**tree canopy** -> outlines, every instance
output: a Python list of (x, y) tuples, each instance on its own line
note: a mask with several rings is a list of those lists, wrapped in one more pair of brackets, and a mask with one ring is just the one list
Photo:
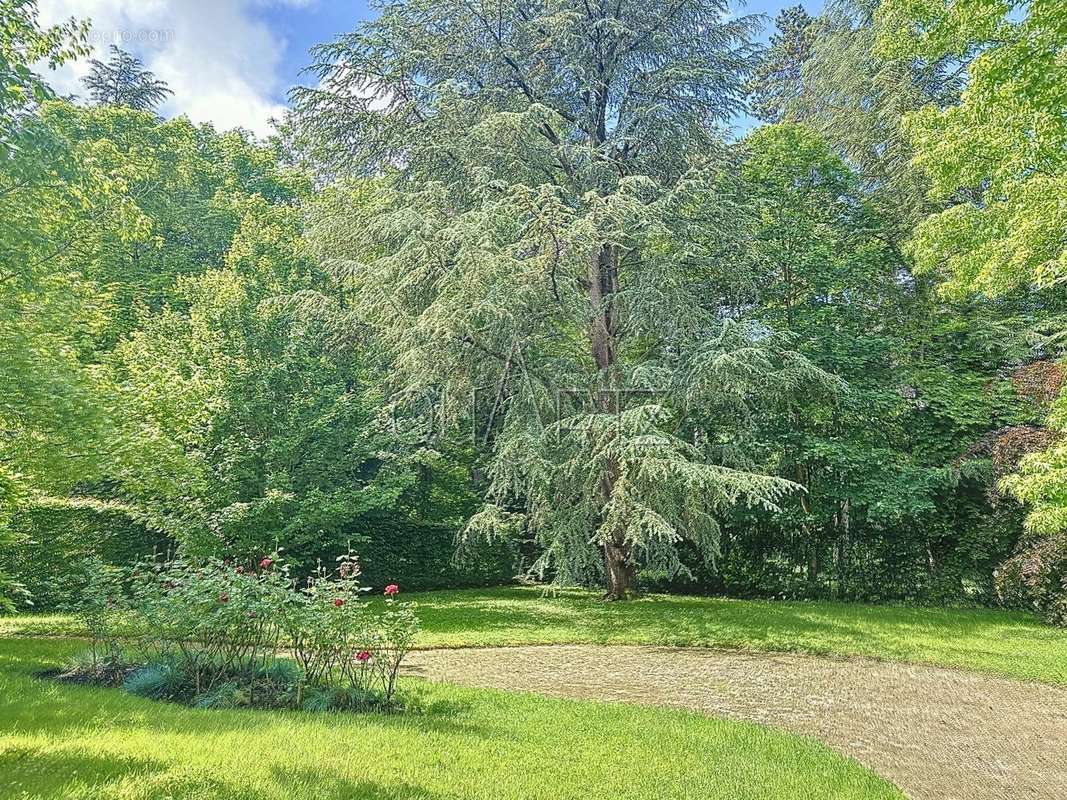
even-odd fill
[[(474, 558), (473, 574), (603, 586), (609, 600), (654, 587), (746, 595), (1015, 604), (1067, 621), (1067, 489), (1063, 381), (1065, 226), (1064, 12), (1058, 3), (835, 0), (815, 17), (796, 6), (779, 13), (766, 47), (758, 43), (763, 19), (730, 14), (725, 0), (392, 2), (354, 30), (314, 49), (308, 86), (295, 89), (279, 135), (267, 140), (155, 114), (170, 90), (128, 52), (90, 63), (87, 101), (56, 99), (33, 66), (86, 55), (86, 25), (73, 21), (41, 30), (34, 2), (0, 0), (0, 538), (0, 602), (9, 607), (25, 564), (92, 550), (72, 540), (98, 525), (131, 540), (121, 551), (177, 548), (189, 559), (285, 550), (299, 572), (363, 545), (436, 580)], [(765, 122), (740, 138), (731, 127), (747, 111)], [(63, 595), (37, 574), (33, 591), (48, 599)]]
[(723, 2), (542, 8), (511, 2), (480, 8), (461, 3), (395, 3), (357, 32), (317, 51), (320, 86), (296, 93), (299, 127), (338, 170), (393, 166), (396, 176), (376, 203), (360, 206), (345, 227), (371, 232), (363, 241), (332, 243), (347, 264), (361, 313), (392, 349), (405, 391), (437, 390), (453, 402), (486, 391), (499, 428), (485, 434), (492, 447), (487, 505), (466, 530), (491, 536), (520, 525), (544, 548), (535, 568), (566, 582), (604, 577), (610, 598), (626, 596), (640, 565), (682, 571), (675, 544), (687, 539), (710, 560), (718, 552), (719, 512), (739, 502), (773, 506), (793, 484), (725, 459), (713, 437), (689, 437), (684, 416), (689, 405), (719, 404), (734, 414), (750, 414), (755, 391), (765, 399), (822, 381), (820, 373), (768, 332), (723, 316), (725, 298), (706, 291), (707, 283), (728, 283), (728, 265), (708, 255), (728, 245), (727, 237), (705, 225), (697, 206), (707, 202), (728, 219), (743, 213), (729, 201), (721, 125), (741, 106), (744, 78), (753, 60), (752, 19), (726, 20)]
[(83, 79), (83, 83), (92, 101), (97, 104), (125, 106), (142, 111), (152, 111), (169, 96), (173, 93), (162, 80), (157, 79), (151, 71), (145, 69), (142, 62), (131, 54), (112, 44), (109, 57), (106, 63), (94, 58), (89, 62), (91, 69)]

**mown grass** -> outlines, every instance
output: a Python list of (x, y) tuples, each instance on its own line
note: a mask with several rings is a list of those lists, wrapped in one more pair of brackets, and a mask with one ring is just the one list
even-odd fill
[[(503, 645), (575, 643), (706, 646), (752, 650), (798, 652), (842, 656), (865, 656), (886, 660), (939, 665), (1067, 685), (1067, 631), (1050, 627), (1023, 613), (986, 609), (940, 609), (815, 602), (750, 601), (697, 597), (652, 595), (623, 603), (603, 603), (596, 593), (576, 590), (545, 596), (539, 588), (510, 588), (432, 592), (408, 596), (418, 601), (423, 627), (419, 647), (457, 647)], [(0, 617), (0, 634), (68, 634), (78, 632), (70, 617), (59, 616)]]
[(872, 657), (884, 660), (940, 665), (1067, 685), (1067, 631), (1043, 624), (1029, 614), (991, 609), (943, 609), (814, 602), (751, 601), (701, 597), (652, 595), (622, 603), (604, 603), (592, 592), (568, 591), (546, 596), (535, 588), (509, 588), (478, 591), (451, 591), (417, 595), (424, 630), (418, 644), (427, 647), (569, 643), (677, 645)]
[(58, 664), (84, 644), (67, 640), (9, 639), (0, 641), (0, 797), (23, 800), (66, 798), (73, 800), (359, 800), (525, 800), (605, 797), (640, 800), (683, 798), (836, 798), (852, 800), (904, 797), (890, 784), (818, 743), (751, 724), (719, 720), (679, 711), (552, 699), (407, 681), (403, 686), (418, 710), (396, 716), (281, 712), (199, 710), (141, 699), (115, 690), (64, 685), (33, 677), (32, 672)]

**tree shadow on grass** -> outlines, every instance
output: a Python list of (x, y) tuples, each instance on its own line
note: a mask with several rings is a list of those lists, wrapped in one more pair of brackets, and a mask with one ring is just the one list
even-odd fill
[(284, 789), (283, 796), (305, 800), (445, 800), (445, 796), (408, 782), (386, 783), (354, 780), (321, 771), (298, 768), (273, 768), (272, 775), (274, 782)]
[(382, 732), (397, 730), (415, 735), (428, 734), (472, 740), (489, 740), (511, 735), (480, 718), (476, 722), (469, 719), (482, 700), (473, 690), (445, 689), (417, 679), (405, 679), (402, 687), (409, 710), (396, 714), (369, 712), (314, 712), (295, 710), (240, 709), (236, 710), (195, 709), (183, 705), (147, 699), (125, 693), (120, 689), (61, 683), (49, 677), (31, 675), (49, 663), (22, 663), (15, 669), (0, 669), (0, 683), (4, 688), (0, 703), (0, 727), (31, 735), (36, 734), (60, 737), (101, 730), (135, 733), (166, 734), (177, 730), (185, 734), (215, 736), (238, 731), (252, 736), (268, 734), (279, 726), (302, 729), (311, 734), (324, 731), (332, 735), (349, 735), (372, 729)]
[[(0, 727), (16, 733), (0, 752), (0, 800), (27, 794), (44, 799), (74, 797), (89, 799), (123, 797), (135, 786), (134, 794), (178, 800), (276, 800), (292, 798), (303, 800), (440, 800), (451, 798), (399, 778), (378, 783), (337, 774), (337, 770), (308, 768), (298, 747), (288, 751), (286, 743), (323, 736), (340, 742), (349, 737), (380, 737), (383, 741), (424, 735), (463, 747), (507, 734), (480, 720), (478, 725), (463, 720), (475, 701), (429, 690), (414, 713), (394, 715), (368, 714), (200, 710), (133, 697), (118, 690), (56, 684), (8, 673), (0, 706)], [(242, 740), (269, 742), (260, 749), (268, 779), (258, 785), (235, 781), (225, 771), (226, 757), (216, 763), (211, 748), (232, 745), (232, 733)], [(185, 752), (186, 742), (199, 741), (204, 745), (177, 759), (95, 753), (97, 741), (161, 740), (173, 736), (181, 737), (177, 752)], [(348, 766), (341, 749), (333, 757), (333, 764)], [(165, 742), (160, 756), (172, 751)], [(38, 745), (44, 736), (50, 744)]]
[(148, 777), (165, 769), (166, 765), (154, 760), (129, 756), (99, 756), (66, 749), (48, 750), (38, 747), (14, 745), (0, 751), (0, 797), (16, 797), (21, 795), (24, 787), (29, 787), (34, 796), (65, 797), (76, 787), (83, 789), (97, 787), (128, 776)]
[(273, 800), (282, 797), (309, 800), (442, 800), (440, 796), (411, 783), (377, 783), (369, 781), (355, 781), (314, 770), (276, 767), (271, 769), (271, 782), (280, 792), (232, 784), (211, 775), (191, 773), (180, 765), (169, 765), (161, 761), (120, 755), (110, 756), (89, 755), (75, 750), (46, 751), (42, 748), (15, 746), (0, 752), (0, 798), (19, 797), (25, 792), (44, 799), (71, 797), (100, 798), (125, 795), (130, 783), (135, 783), (140, 791), (171, 800)]

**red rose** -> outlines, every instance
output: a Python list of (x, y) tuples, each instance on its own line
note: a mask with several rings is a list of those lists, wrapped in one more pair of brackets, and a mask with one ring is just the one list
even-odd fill
[(341, 608), (344, 604), (344, 600), (340, 598), (336, 598), (334, 602), (335, 607)]
[(221, 603), (226, 603), (229, 601), (229, 597), (227, 593), (223, 593), (219, 595), (218, 600)]
[(357, 653), (356, 658), (359, 662), (365, 663), (371, 659), (371, 652), (364, 650)]
[(400, 590), (398, 584), (388, 584), (384, 589), (384, 595), (388, 596), (392, 596), (398, 594)]
[(260, 568), (264, 570), (268, 569), (272, 566), (273, 560), (269, 557), (264, 557), (259, 563)]

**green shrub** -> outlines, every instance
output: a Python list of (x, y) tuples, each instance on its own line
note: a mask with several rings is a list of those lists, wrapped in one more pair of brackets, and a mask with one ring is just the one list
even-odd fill
[(420, 591), (444, 588), (471, 588), (502, 585), (511, 582), (518, 571), (518, 549), (513, 542), (500, 541), (482, 544), (457, 558), (455, 540), (457, 528), (452, 525), (426, 522), (399, 515), (380, 514), (368, 516), (350, 531), (353, 541), (363, 542), (357, 546), (366, 585), (379, 589), (391, 583), (402, 583), (406, 591)]
[(305, 711), (317, 713), (339, 710), (338, 699), (334, 690), (318, 687), (314, 687), (303, 692), (301, 707)]
[(1017, 553), (1003, 563), (997, 571), (997, 588), (1003, 602), (1008, 606), (1032, 611), (1051, 624), (1067, 627), (1067, 535), (1060, 534), (1052, 537), (1031, 539), (1022, 542)]
[(41, 501), (20, 511), (12, 521), (13, 542), (0, 550), (0, 573), (7, 572), (23, 589), (15, 599), (18, 608), (38, 611), (67, 610), (75, 607), (89, 579), (88, 559), (97, 559), (113, 566), (128, 567), (154, 552), (166, 552), (170, 544), (164, 536), (150, 530), (130, 516), (124, 507), (100, 502), (56, 502)]
[(151, 699), (176, 701), (187, 700), (193, 693), (193, 687), (188, 676), (172, 663), (160, 662), (145, 665), (130, 673), (122, 684), (122, 688), (129, 693)]
[(243, 692), (236, 682), (227, 682), (219, 685), (210, 691), (203, 693), (196, 698), (193, 704), (196, 708), (211, 709), (237, 708), (247, 704), (247, 693)]
[(122, 613), (126, 606), (122, 582), (124, 575), (120, 568), (107, 564), (97, 557), (90, 557), (84, 564), (87, 577), (82, 592), (82, 598), (78, 608), (78, 615), (90, 635), (92, 664), (94, 669), (100, 661), (116, 662), (121, 660), (118, 638), (122, 622)]
[(131, 599), (115, 601), (123, 571), (93, 559), (79, 612), (93, 637), (90, 666), (68, 670), (65, 679), (97, 681), (101, 662), (121, 665), (126, 690), (149, 698), (180, 701), (203, 707), (301, 707), (309, 703), (349, 709), (394, 707), (399, 667), (413, 645), (418, 623), (413, 604), (397, 601), (398, 585), (384, 587), (384, 609), (373, 610), (360, 600), (364, 590), (359, 565), (351, 555), (339, 557), (335, 571), (321, 570), (304, 581), (295, 580), (276, 554), (247, 565), (221, 561), (146, 563), (131, 572)]
[(281, 686), (291, 686), (296, 684), (303, 678), (303, 673), (298, 664), (288, 659), (273, 659), (260, 669), (259, 674), (264, 682)]

